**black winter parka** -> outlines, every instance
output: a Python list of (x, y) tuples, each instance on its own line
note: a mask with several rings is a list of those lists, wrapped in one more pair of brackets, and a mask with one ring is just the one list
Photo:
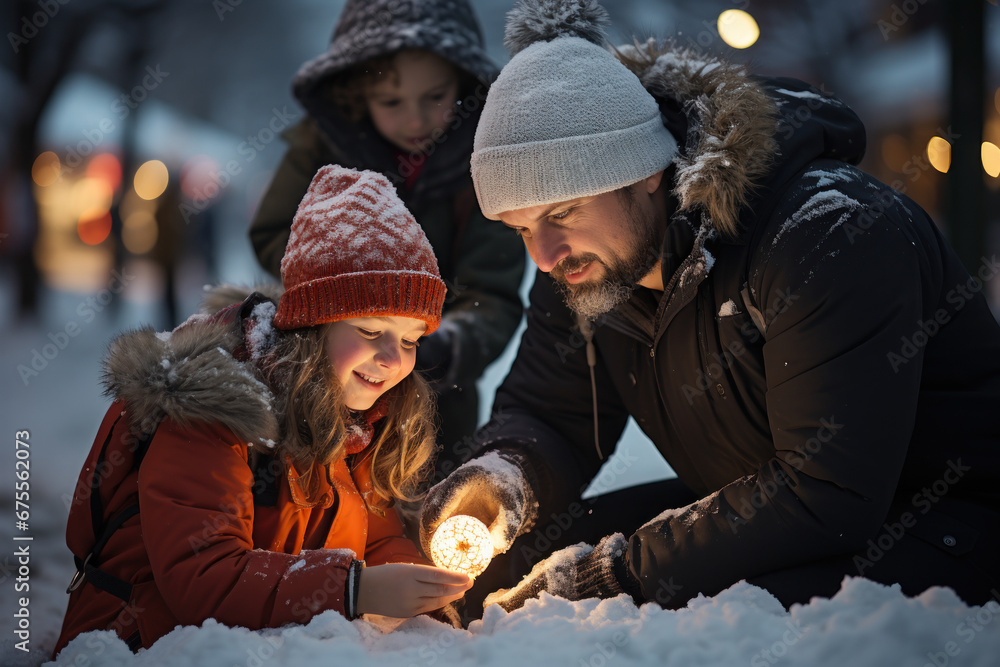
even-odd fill
[[(702, 499), (682, 509), (650, 504), (648, 523), (631, 535), (626, 564), (647, 600), (667, 575), (684, 586), (677, 604), (699, 593), (713, 594), (742, 579), (837, 555), (861, 553), (890, 517), (924, 515), (944, 496), (996, 512), (1000, 505), (1000, 332), (981, 292), (981, 284), (1000, 268), (996, 260), (984, 260), (979, 275), (971, 278), (928, 215), (911, 200), (856, 168), (865, 148), (864, 129), (856, 115), (839, 100), (795, 80), (750, 78), (740, 71), (670, 49), (638, 75), (660, 104), (668, 128), (685, 138), (673, 186), (681, 205), (669, 218), (661, 252), (663, 293), (639, 287), (629, 302), (593, 324), (600, 447), (610, 451), (631, 415), (679, 477)], [(539, 273), (532, 291), (527, 325), (513, 369), (498, 392), (486, 447), (526, 453), (541, 518), (566, 509), (595, 476), (602, 462), (595, 443), (590, 373), (579, 326), (545, 274)], [(940, 547), (961, 553), (976, 543), (978, 527), (926, 521)], [(736, 235), (723, 235), (719, 221), (727, 216), (738, 222)], [(759, 119), (739, 136), (739, 117)], [(760, 122), (761, 112), (776, 114), (769, 128)]]

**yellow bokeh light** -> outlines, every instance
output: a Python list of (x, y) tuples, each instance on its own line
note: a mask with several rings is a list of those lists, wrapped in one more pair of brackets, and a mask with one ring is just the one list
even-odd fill
[(983, 142), (981, 149), (981, 156), (983, 165), (986, 172), (993, 178), (1000, 176), (1000, 147), (990, 142)]
[(148, 200), (155, 199), (165, 192), (169, 179), (168, 170), (164, 163), (158, 160), (151, 160), (141, 165), (136, 172), (134, 178), (134, 189), (141, 198)]
[(123, 220), (122, 241), (127, 250), (133, 254), (140, 255), (147, 253), (155, 246), (158, 236), (158, 230), (155, 218), (150, 212), (143, 210), (136, 210)]
[(754, 44), (759, 37), (760, 33), (758, 24), (752, 16), (743, 10), (731, 9), (722, 12), (718, 17), (717, 25), (720, 36), (729, 46), (739, 49), (744, 49)]
[(443, 522), (437, 529), (432, 538), (430, 548), (432, 561), (439, 567), (463, 573), (474, 578), (484, 571), (493, 557), (493, 545), (489, 531), (483, 523), (474, 517), (463, 515), (455, 515)]
[(113, 191), (111, 187), (103, 178), (82, 178), (73, 185), (71, 197), (72, 201), (72, 207), (77, 217), (83, 219), (95, 219), (101, 217), (110, 210), (113, 198)]
[(929, 141), (927, 147), (927, 155), (932, 167), (938, 171), (946, 174), (950, 166), (951, 154), (951, 146), (946, 140), (937, 136), (933, 136)]
[(53, 151), (47, 151), (40, 154), (33, 163), (32, 170), (32, 179), (39, 187), (48, 187), (57, 181), (61, 172), (61, 166), (59, 158)]

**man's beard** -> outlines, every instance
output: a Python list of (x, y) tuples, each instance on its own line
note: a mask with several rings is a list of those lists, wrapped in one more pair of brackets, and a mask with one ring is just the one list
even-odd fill
[[(586, 319), (595, 319), (624, 303), (629, 299), (641, 280), (652, 270), (659, 260), (659, 251), (663, 241), (663, 230), (654, 216), (645, 216), (635, 203), (629, 191), (622, 195), (626, 222), (623, 232), (625, 239), (625, 253), (621, 256), (609, 251), (609, 259), (606, 263), (593, 253), (567, 257), (554, 267), (550, 273), (569, 308)], [(564, 275), (575, 273), (592, 261), (604, 266), (604, 275), (597, 279), (576, 284), (569, 284)]]

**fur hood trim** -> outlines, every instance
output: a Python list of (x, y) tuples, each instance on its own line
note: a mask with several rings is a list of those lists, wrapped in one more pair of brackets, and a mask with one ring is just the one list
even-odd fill
[[(154, 332), (150, 327), (128, 332), (117, 337), (111, 344), (103, 364), (103, 382), (105, 393), (124, 402), (132, 423), (144, 427), (168, 416), (184, 428), (198, 422), (220, 423), (247, 444), (272, 446), (278, 440), (278, 423), (272, 408), (274, 397), (258, 376), (254, 363), (255, 353), (248, 361), (238, 361), (232, 352), (244, 345), (244, 317), (218, 318), (200, 314), (193, 316), (171, 332)], [(268, 339), (274, 310), (274, 302), (263, 299), (253, 307), (250, 339)]]
[(659, 43), (652, 39), (645, 42), (616, 48), (616, 56), (637, 75), (645, 88), (659, 101), (669, 101), (679, 106), (687, 120), (687, 137), (676, 137), (684, 148), (675, 160), (677, 171), (674, 193), (678, 198), (681, 210), (701, 206), (708, 215), (708, 224), (725, 236), (736, 237), (739, 214), (753, 189), (767, 173), (779, 150), (775, 136), (779, 111), (775, 102), (744, 68), (667, 42)]

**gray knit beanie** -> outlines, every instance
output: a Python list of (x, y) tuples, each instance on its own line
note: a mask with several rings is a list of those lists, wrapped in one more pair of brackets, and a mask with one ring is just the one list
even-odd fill
[(472, 175), (481, 208), (487, 218), (499, 220), (498, 213), (608, 192), (637, 182), (665, 168), (677, 154), (677, 142), (663, 124), (656, 101), (635, 75), (602, 46), (607, 13), (595, 0), (521, 0), (509, 13), (504, 41), (513, 56), (490, 89), (476, 133), (471, 164)]

